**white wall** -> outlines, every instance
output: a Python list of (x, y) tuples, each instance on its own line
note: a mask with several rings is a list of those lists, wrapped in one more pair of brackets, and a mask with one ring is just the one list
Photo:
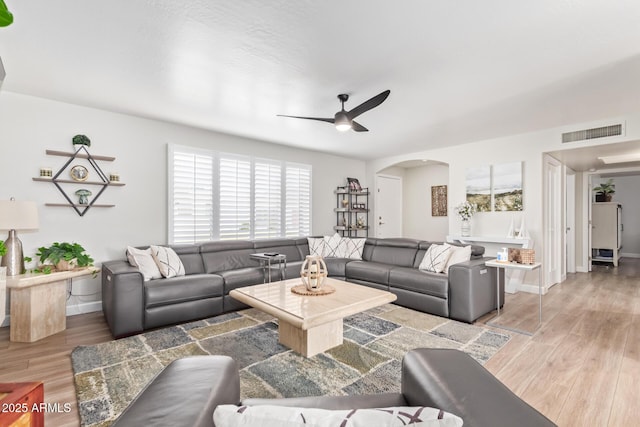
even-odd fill
[[(0, 95), (0, 199), (14, 198), (38, 202), (41, 228), (35, 233), (19, 233), (26, 255), (34, 255), (40, 245), (49, 245), (55, 241), (74, 241), (82, 244), (98, 263), (106, 260), (123, 258), (125, 246), (167, 242), (167, 144), (172, 143), (311, 164), (313, 168), (312, 234), (331, 234), (334, 223), (335, 186), (344, 185), (346, 176), (358, 177), (366, 187), (365, 163), (361, 161), (178, 125), (2, 91)], [(69, 159), (45, 155), (45, 149), (72, 151), (71, 138), (76, 134), (85, 134), (92, 140), (91, 153), (117, 157), (113, 163), (101, 162), (100, 166), (107, 174), (116, 170), (125, 186), (107, 188), (99, 202), (116, 204), (114, 208), (92, 208), (81, 218), (70, 207), (45, 207), (46, 202), (64, 202), (63, 197), (52, 184), (33, 181), (42, 166), (52, 167), (55, 171)], [(100, 300), (100, 278), (74, 281), (74, 293), (93, 294), (88, 297), (74, 297), (69, 300), (68, 312), (100, 308), (97, 303), (82, 307), (83, 302)]]
[[(444, 165), (428, 165), (421, 167), (408, 168), (405, 173), (403, 184), (403, 207), (404, 211), (403, 220), (403, 236), (432, 241), (445, 241), (448, 230), (448, 216), (436, 217), (431, 215), (431, 186), (448, 185), (449, 179), (449, 167)], [(447, 213), (450, 210), (448, 206)]]
[[(612, 201), (622, 204), (622, 221), (623, 227), (622, 238), (623, 246), (621, 252), (622, 256), (632, 257), (636, 257), (640, 258), (640, 199), (638, 196), (638, 190), (640, 187), (640, 175), (634, 176), (618, 176), (612, 178), (615, 185), (616, 192), (613, 195)], [(605, 182), (610, 178), (598, 178), (593, 181), (594, 187), (599, 185), (601, 182)]]
[[(449, 164), (449, 183), (448, 192), (449, 206), (454, 206), (465, 200), (465, 169), (473, 166), (523, 161), (523, 173), (524, 209), (522, 213), (504, 212), (488, 212), (476, 214), (472, 220), (472, 231), (474, 235), (487, 236), (506, 236), (512, 216), (519, 223), (520, 218), (524, 216), (528, 230), (534, 240), (537, 259), (543, 259), (543, 185), (542, 163), (543, 153), (604, 144), (631, 141), (640, 139), (640, 114), (636, 113), (621, 117), (616, 117), (591, 123), (582, 123), (525, 134), (515, 135), (437, 149), (422, 151), (374, 160), (367, 162), (367, 176), (371, 176), (381, 169), (409, 160), (426, 159)], [(562, 144), (560, 135), (564, 132), (601, 126), (605, 124), (626, 122), (626, 135), (604, 139)], [(459, 228), (459, 221), (456, 216), (450, 215), (448, 223), (449, 233), (456, 233)]]

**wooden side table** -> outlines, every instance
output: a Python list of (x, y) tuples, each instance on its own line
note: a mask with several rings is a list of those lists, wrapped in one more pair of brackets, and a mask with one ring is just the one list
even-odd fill
[(7, 277), (7, 288), (10, 293), (10, 340), (17, 342), (33, 342), (62, 331), (66, 329), (66, 315), (67, 281), (77, 277), (92, 275), (100, 270), (93, 267), (89, 267), (75, 270), (45, 274), (40, 273), (36, 274), (30, 273), (11, 277)]
[(42, 382), (30, 382), (28, 383), (0, 383), (0, 426), (17, 427), (44, 427), (44, 415), (45, 411), (40, 406), (44, 401), (44, 390)]
[[(503, 262), (498, 262), (496, 259), (485, 262), (486, 266), (491, 267), (524, 271), (531, 271), (538, 270), (539, 309), (539, 319), (536, 330), (542, 325), (542, 290), (543, 284), (541, 263), (539, 262), (532, 264), (522, 264)], [(531, 336), (534, 334), (527, 331), (500, 325), (494, 323), (500, 317), (500, 294), (499, 290), (500, 286), (500, 274), (496, 274), (497, 301), (497, 315), (486, 322), (487, 325), (527, 335)]]

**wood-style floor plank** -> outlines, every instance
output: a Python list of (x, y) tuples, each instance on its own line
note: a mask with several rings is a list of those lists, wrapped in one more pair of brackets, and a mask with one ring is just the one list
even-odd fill
[[(592, 425), (616, 427), (636, 425), (640, 415), (640, 388), (638, 382), (640, 371), (640, 260), (622, 258), (619, 268), (596, 267), (592, 273), (570, 274), (564, 283), (552, 287), (543, 300), (543, 324), (532, 337), (514, 333), (511, 340), (484, 366), (521, 397), (562, 427)], [(70, 358), (71, 351), (78, 345), (91, 345), (112, 340), (101, 313), (91, 313), (67, 318), (67, 330), (34, 343), (10, 343), (8, 328), (0, 328), (0, 382), (43, 381), (45, 385), (45, 402), (71, 405), (71, 413), (46, 413), (45, 418), (46, 426), (77, 427), (79, 422)], [(498, 322), (531, 330), (537, 322), (537, 295), (519, 293), (506, 296), (505, 317)], [(476, 324), (484, 324), (495, 312), (482, 317)]]

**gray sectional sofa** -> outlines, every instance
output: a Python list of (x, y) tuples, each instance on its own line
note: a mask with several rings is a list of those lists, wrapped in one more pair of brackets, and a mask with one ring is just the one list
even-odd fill
[(237, 364), (231, 358), (224, 356), (194, 356), (174, 361), (143, 390), (112, 425), (113, 427), (164, 426), (183, 426), (214, 427), (213, 414), (217, 406), (227, 404), (249, 406), (271, 405), (336, 410), (409, 406), (426, 406), (438, 408), (463, 418), (464, 426), (481, 427), (517, 426), (522, 427), (551, 427), (555, 424), (512, 392), (489, 372), (467, 354), (454, 349), (429, 349), (423, 348), (409, 351), (402, 360), (400, 391), (393, 393), (341, 396), (317, 396), (276, 399), (240, 398), (240, 383)]
[[(287, 255), (286, 278), (297, 277), (309, 248), (306, 238), (294, 239), (275, 239), (251, 241), (221, 241), (190, 245), (172, 245), (185, 267), (186, 276), (144, 281), (142, 274), (125, 259), (103, 262), (102, 267), (102, 302), (104, 315), (114, 337), (123, 337), (157, 327), (209, 317), (247, 307), (229, 296), (231, 289), (263, 283), (263, 271), (257, 261), (251, 259), (250, 254), (262, 252), (275, 252)], [(422, 271), (417, 268), (432, 242), (409, 239), (384, 239), (368, 238), (365, 244), (362, 259), (326, 258), (329, 276), (389, 291), (397, 295), (396, 304), (421, 311), (470, 323), (496, 308), (496, 269), (488, 268), (484, 265), (484, 247), (472, 246), (471, 261), (451, 265), (447, 275)], [(500, 299), (504, 299), (504, 289), (500, 289)]]

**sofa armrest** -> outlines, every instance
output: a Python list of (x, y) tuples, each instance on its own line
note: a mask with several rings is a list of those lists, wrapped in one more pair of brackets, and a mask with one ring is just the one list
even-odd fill
[(482, 258), (451, 265), (448, 272), (449, 280), (449, 316), (453, 319), (471, 323), (483, 315), (496, 309), (496, 275), (501, 273), (500, 294), (500, 305), (504, 305), (504, 271), (497, 272), (495, 268), (489, 268), (485, 266), (485, 261), (491, 258)]
[(205, 427), (213, 426), (213, 412), (218, 405), (229, 404), (237, 405), (240, 400), (240, 384), (238, 367), (235, 361), (227, 356), (192, 356), (173, 361), (154, 379), (145, 388), (111, 426), (116, 427), (138, 427), (142, 426), (167, 427), (182, 426)]
[(402, 393), (410, 406), (429, 406), (438, 408), (456, 415), (462, 418), (465, 426), (482, 427), (505, 426), (533, 427), (556, 426), (551, 421), (516, 395), (471, 357), (462, 351), (449, 349), (429, 349), (423, 348), (410, 351), (404, 357), (402, 367)]
[(105, 318), (113, 336), (117, 338), (137, 333), (144, 330), (144, 282), (142, 273), (136, 268), (131, 266), (127, 261), (117, 261), (107, 261), (102, 264), (102, 305)]

